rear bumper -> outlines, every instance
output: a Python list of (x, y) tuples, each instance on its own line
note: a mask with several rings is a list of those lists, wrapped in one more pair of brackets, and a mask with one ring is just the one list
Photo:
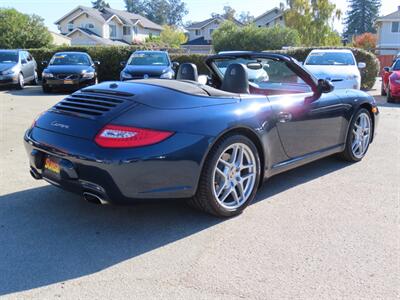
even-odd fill
[[(203, 157), (207, 150), (209, 138), (201, 136), (186, 134), (176, 134), (162, 143), (153, 146), (131, 149), (105, 149), (98, 146), (92, 141), (60, 134), (35, 127), (27, 131), (24, 137), (24, 144), (29, 157), (31, 173), (38, 179), (42, 178), (54, 185), (81, 195), (86, 191), (97, 195), (109, 202), (120, 203), (125, 203), (143, 199), (184, 198), (193, 196), (196, 191)], [(49, 171), (44, 169), (44, 160), (48, 155), (58, 160), (61, 170), (59, 175), (52, 176)]]

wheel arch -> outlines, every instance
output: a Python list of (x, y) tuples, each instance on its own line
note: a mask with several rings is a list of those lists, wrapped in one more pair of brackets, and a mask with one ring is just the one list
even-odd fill
[[(199, 181), (204, 168), (205, 162), (209, 155), (211, 151), (221, 139), (225, 138), (229, 136), (237, 134), (242, 135), (248, 138), (253, 142), (257, 149), (258, 154), (260, 159), (260, 181), (259, 185), (263, 184), (264, 173), (266, 162), (266, 156), (263, 145), (260, 138), (254, 130), (248, 127), (242, 126), (237, 127), (229, 128), (213, 139), (208, 148), (201, 162), (200, 173), (198, 180)], [(196, 189), (197, 191), (197, 186)]]

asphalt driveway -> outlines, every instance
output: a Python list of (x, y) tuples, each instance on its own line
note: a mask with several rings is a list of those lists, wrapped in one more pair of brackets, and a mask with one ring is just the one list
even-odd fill
[(35, 181), (29, 176), (27, 159), (22, 142), (23, 133), (36, 115), (63, 98), (63, 94), (43, 95), (39, 87), (28, 87), (23, 91), (0, 91), (0, 295), (6, 298), (125, 299), (171, 298), (176, 299), (285, 299), (289, 298), (306, 299), (336, 298), (359, 299), (398, 299), (400, 292), (400, 248), (399, 225), (400, 181), (400, 105), (387, 104), (379, 96), (381, 115), (378, 135), (366, 158), (360, 163), (350, 164), (331, 157), (275, 177), (264, 184), (255, 201), (241, 216), (227, 220), (220, 220), (193, 210), (180, 201), (169, 201), (131, 206), (98, 206), (84, 202), (80, 197), (57, 189), (42, 181)]

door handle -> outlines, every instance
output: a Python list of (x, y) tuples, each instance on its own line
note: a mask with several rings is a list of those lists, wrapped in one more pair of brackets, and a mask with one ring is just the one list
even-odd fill
[(287, 112), (282, 112), (278, 113), (278, 121), (282, 123), (288, 122), (292, 120), (292, 114)]

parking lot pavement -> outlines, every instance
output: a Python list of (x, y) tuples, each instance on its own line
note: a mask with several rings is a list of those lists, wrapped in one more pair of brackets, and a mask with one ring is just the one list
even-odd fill
[(38, 87), (28, 87), (23, 91), (0, 91), (0, 173), (0, 294), (7, 298), (70, 299), (123, 298), (136, 299), (161, 298), (188, 299), (234, 299), (238, 298), (259, 299), (312, 299), (335, 298), (360, 299), (399, 299), (400, 248), (399, 236), (400, 122), (400, 105), (389, 105), (379, 96), (381, 115), (378, 134), (365, 159), (357, 164), (344, 163), (334, 158), (328, 158), (275, 177), (265, 183), (259, 192), (256, 201), (241, 216), (227, 220), (217, 219), (190, 209), (178, 200), (124, 207), (92, 205), (83, 201), (80, 197), (57, 189), (41, 181), (35, 181), (29, 176), (27, 158), (22, 145), (23, 133), (36, 115), (61, 99), (63, 95), (43, 95)]

